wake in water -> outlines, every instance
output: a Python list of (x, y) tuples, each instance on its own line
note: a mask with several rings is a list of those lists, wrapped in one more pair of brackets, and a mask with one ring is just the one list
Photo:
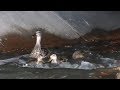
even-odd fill
[(59, 68), (64, 68), (79, 69), (90, 70), (94, 69), (103, 68), (111, 68), (120, 66), (120, 62), (119, 60), (115, 60), (110, 58), (102, 58), (102, 57), (100, 58), (102, 62), (102, 64), (91, 63), (87, 61), (81, 61), (80, 63), (76, 63), (64, 62), (57, 64), (48, 63), (44, 63), (36, 64), (36, 63), (35, 61), (28, 63), (29, 59), (29, 54), (25, 54), (27, 55), (24, 55), (8, 59), (4, 60), (0, 60), (0, 65), (13, 64), (14, 64), (20, 67), (36, 68), (38, 68), (50, 69)]
[[(9, 63), (14, 63), (19, 66), (21, 67), (38, 68), (50, 69), (57, 68), (66, 68), (77, 69), (81, 69), (90, 70), (100, 68), (109, 68), (116, 67), (120, 66), (120, 61), (118, 60), (107, 58), (103, 58), (101, 55), (101, 57), (98, 55), (96, 56), (89, 51), (89, 54), (87, 58), (85, 58), (85, 57), (81, 51), (76, 51), (70, 56), (74, 58), (72, 59), (72, 58), (65, 58), (68, 60), (64, 60), (64, 61), (57, 57), (60, 56), (54, 53), (49, 53), (47, 56), (45, 51), (41, 49), (41, 39), (42, 37), (40, 32), (38, 31), (37, 30), (36, 35), (37, 37), (35, 46), (32, 52), (31, 53), (31, 54), (24, 55), (8, 59), (4, 60), (0, 60), (0, 65), (11, 64)], [(93, 62), (89, 62), (92, 61), (94, 60), (92, 59), (96, 59), (96, 62), (98, 57), (99, 59), (99, 63)], [(77, 61), (73, 59), (78, 59)], [(57, 49), (56, 53), (58, 51)], [(60, 51), (59, 55), (61, 53)], [(85, 50), (84, 51), (85, 53)], [(95, 58), (92, 58), (93, 57)], [(71, 61), (73, 62), (70, 62)]]

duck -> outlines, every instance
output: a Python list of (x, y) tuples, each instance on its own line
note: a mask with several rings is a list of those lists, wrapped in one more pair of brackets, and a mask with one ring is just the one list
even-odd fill
[(38, 31), (36, 32), (36, 36), (37, 40), (36, 38), (36, 43), (34, 47), (34, 48), (30, 54), (30, 58), (34, 58), (37, 59), (36, 65), (37, 64), (45, 62), (43, 60), (46, 56), (44, 52), (45, 51), (41, 49), (41, 40), (42, 36), (40, 31)]
[(75, 60), (79, 60), (84, 58), (85, 57), (83, 53), (82, 52), (78, 50), (79, 51), (75, 51), (72, 56), (73, 59)]
[(48, 62), (51, 62), (51, 64), (59, 64), (60, 62), (58, 59), (57, 55), (56, 54), (52, 54), (52, 56), (51, 54)]

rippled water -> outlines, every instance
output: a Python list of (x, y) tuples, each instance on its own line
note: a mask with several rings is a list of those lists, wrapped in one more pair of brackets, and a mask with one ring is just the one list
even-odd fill
[[(113, 78), (111, 79), (115, 78), (115, 74), (117, 73), (112, 73), (109, 75), (106, 74), (108, 73), (102, 72), (102, 69), (111, 68), (118, 66), (120, 66), (120, 62), (118, 58), (119, 51), (118, 53), (112, 54), (114, 56), (108, 55), (100, 55), (96, 53), (83, 48), (83, 46), (80, 48), (67, 48), (69, 49), (64, 48), (64, 50), (62, 49), (52, 49), (52, 52), (56, 53), (58, 56), (63, 57), (68, 59), (68, 62), (64, 62), (58, 65), (53, 65), (49, 63), (36, 65), (34, 62), (28, 64), (27, 62), (28, 60), (29, 54), (19, 56), (15, 57), (11, 57), (7, 56), (6, 55), (7, 59), (2, 59), (2, 55), (1, 57), (0, 64), (0, 79), (99, 79), (104, 78), (106, 79)], [(72, 62), (72, 59), (70, 55), (72, 55), (72, 54), (75, 50), (79, 50), (79, 49), (84, 51), (85, 54), (87, 52), (88, 55), (87, 58), (84, 59), (77, 62)], [(27, 64), (29, 65), (26, 65)]]

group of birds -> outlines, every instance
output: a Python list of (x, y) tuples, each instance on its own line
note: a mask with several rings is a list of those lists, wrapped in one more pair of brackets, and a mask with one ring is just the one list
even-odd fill
[[(46, 51), (42, 50), (41, 45), (41, 41), (42, 35), (40, 31), (37, 31), (36, 34), (36, 43), (34, 48), (30, 54), (30, 58), (32, 58), (37, 59), (36, 64), (41, 64), (45, 63), (44, 60), (44, 58), (48, 57), (45, 52)], [(52, 64), (60, 64), (61, 62), (62, 61), (58, 60), (58, 58), (56, 54), (54, 53), (50, 55), (49, 54), (49, 58), (48, 62), (50, 62)], [(83, 53), (82, 55), (80, 51), (75, 51), (77, 52), (74, 52), (72, 56), (74, 60), (75, 59), (80, 58), (84, 58), (84, 57)], [(120, 79), (120, 73), (117, 73), (116, 75), (116, 79)], [(114, 69), (120, 71), (120, 67), (118, 67), (116, 68)]]
[[(42, 60), (48, 56), (46, 55), (44, 50), (41, 49), (41, 41), (42, 35), (40, 31), (37, 31), (36, 34), (36, 42), (35, 46), (30, 55), (30, 58), (34, 58), (37, 59), (36, 65), (37, 64), (45, 63), (44, 62), (44, 60)], [(53, 64), (58, 64), (59, 62), (56, 54), (51, 54), (49, 57), (49, 61), (47, 62), (51, 62)]]
[[(48, 51), (45, 51), (45, 50), (41, 48), (41, 43), (42, 35), (41, 31), (36, 31), (36, 43), (34, 47), (34, 48), (30, 54), (30, 58), (38, 59), (37, 60), (36, 64), (46, 63), (44, 61), (45, 58), (49, 58), (50, 59), (46, 62), (50, 62), (52, 64), (59, 64), (63, 62), (66, 62), (66, 60), (59, 60), (57, 55), (54, 53), (50, 54), (49, 51), (47, 55), (46, 52)], [(80, 60), (84, 58), (83, 52), (82, 54), (81, 51), (75, 51), (72, 56), (73, 59), (76, 60)]]

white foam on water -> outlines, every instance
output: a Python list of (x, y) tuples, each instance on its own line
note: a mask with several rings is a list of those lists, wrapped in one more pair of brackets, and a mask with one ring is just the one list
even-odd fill
[(2, 65), (14, 62), (18, 61), (20, 59), (17, 57), (8, 59), (2, 60), (0, 60), (0, 65)]
[(27, 55), (23, 55), (12, 58), (1, 60), (0, 61), (0, 65), (2, 65), (10, 63), (17, 62), (21, 64), (25, 63), (26, 62), (20, 59), (22, 57), (28, 57), (29, 54), (25, 54)]
[[(110, 68), (120, 66), (120, 61), (118, 60), (113, 59), (109, 58), (101, 58), (102, 62), (104, 63), (102, 64), (98, 64), (92, 63), (85, 61), (81, 61), (81, 63), (78, 63), (72, 64), (69, 62), (63, 62), (59, 64), (55, 64), (57, 65), (48, 63), (44, 64), (36, 64), (35, 62), (29, 63), (28, 64), (26, 60), (23, 59), (26, 58), (29, 57), (29, 54), (25, 54), (27, 55), (23, 55), (16, 57), (3, 60), (0, 60), (0, 65), (3, 65), (11, 63), (15, 63), (19, 66), (21, 67), (36, 68), (52, 69), (55, 68), (64, 68), (77, 69), (90, 70), (100, 68)], [(20, 57), (25, 57), (22, 59), (23, 58)]]
[[(59, 64), (54, 65), (50, 64), (39, 64), (33, 63), (22, 66), (23, 67), (37, 68), (51, 69), (56, 68), (64, 68), (75, 69), (79, 69), (90, 70), (98, 68), (104, 68), (102, 67), (101, 66), (103, 65), (100, 66), (100, 65), (96, 65), (89, 62), (82, 61), (81, 63), (77, 64), (72, 64), (68, 62), (64, 62)], [(99, 66), (101, 67), (97, 67)]]
[(83, 61), (80, 63), (72, 64), (69, 62), (63, 62), (59, 64), (49, 64), (51, 63), (47, 64), (41, 64), (43, 63), (39, 64), (36, 64), (36, 62), (27, 63), (27, 61), (23, 59), (21, 59), (21, 57), (25, 56), (23, 57), (28, 57), (28, 55), (23, 55), (21, 56), (20, 56), (13, 58), (2, 60), (0, 60), (0, 65), (3, 65), (11, 63), (15, 63), (19, 66), (21, 67), (34, 68), (41, 68), (46, 69), (61, 68), (66, 68), (75, 69), (79, 69), (90, 70), (98, 68), (105, 68), (101, 65), (99, 65), (93, 64), (89, 62)]
[(87, 70), (96, 69), (96, 66), (93, 64), (89, 62), (83, 61), (82, 60), (80, 67), (79, 65), (79, 69), (83, 69)]
[(36, 67), (38, 68), (42, 68), (49, 69), (50, 67), (46, 64), (37, 64)]
[(59, 67), (62, 68), (72, 68), (72, 65), (68, 62), (64, 62), (60, 64)]
[(120, 66), (120, 60), (117, 60), (109, 58), (101, 58), (102, 61), (104, 65), (105, 65), (109, 68), (116, 67)]

